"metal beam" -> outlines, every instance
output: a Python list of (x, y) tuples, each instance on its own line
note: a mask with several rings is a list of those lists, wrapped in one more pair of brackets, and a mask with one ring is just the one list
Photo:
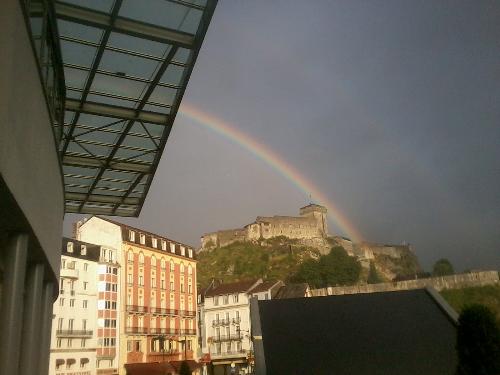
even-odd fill
[(79, 100), (76, 100), (67, 98), (65, 102), (65, 109), (71, 111), (115, 118), (133, 121), (142, 121), (162, 125), (166, 125), (169, 115), (159, 113), (134, 109), (125, 107), (115, 106), (93, 102), (86, 102), (81, 105)]
[(112, 25), (112, 18), (109, 14), (61, 2), (55, 2), (55, 8), (57, 17), (71, 22), (79, 23), (98, 28), (108, 29), (110, 26), (113, 31), (163, 43), (176, 45), (188, 48), (192, 48), (195, 40), (194, 35), (187, 33), (146, 23), (123, 17), (116, 17)]
[[(64, 155), (62, 159), (62, 164), (64, 165), (81, 167), (96, 168), (100, 168), (104, 169), (106, 161), (106, 159), (98, 159), (90, 157), (78, 156)], [(111, 161), (107, 168), (109, 169), (132, 172), (143, 173), (148, 174), (152, 168), (152, 164), (145, 164), (133, 162), (129, 162)]]
[(134, 217), (137, 209), (133, 210), (129, 210), (119, 209), (114, 213), (112, 208), (94, 207), (85, 207), (84, 212), (82, 212), (78, 206), (66, 205), (65, 212), (69, 213), (85, 213), (89, 214), (102, 215), (113, 215), (127, 217)]
[(75, 201), (83, 201), (87, 199), (88, 203), (89, 202), (101, 203), (120, 204), (136, 205), (139, 204), (139, 198), (115, 196), (106, 195), (98, 194), (91, 194), (87, 197), (87, 193), (83, 193), (65, 192), (65, 199)]

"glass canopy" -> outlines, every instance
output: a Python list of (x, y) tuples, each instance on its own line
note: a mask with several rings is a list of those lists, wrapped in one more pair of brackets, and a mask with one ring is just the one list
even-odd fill
[(151, 183), (216, 4), (216, 0), (68, 0), (54, 2), (63, 63), (66, 89), (65, 113), (60, 146), (65, 189), (66, 212), (127, 216), (138, 216)]

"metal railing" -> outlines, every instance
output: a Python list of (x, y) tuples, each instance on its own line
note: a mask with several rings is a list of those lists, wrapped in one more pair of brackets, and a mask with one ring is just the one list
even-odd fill
[(212, 321), (212, 326), (222, 326), (229, 325), (231, 323), (231, 319), (227, 318), (229, 319), (216, 319)]
[(170, 335), (183, 336), (196, 335), (196, 329), (185, 329), (171, 328), (149, 327), (126, 327), (124, 332), (131, 334), (157, 335)]
[(148, 332), (148, 328), (144, 327), (126, 327), (125, 330), (126, 333), (137, 334), (147, 334)]
[(77, 337), (87, 337), (92, 336), (93, 332), (92, 330), (75, 330), (69, 329), (71, 330), (56, 330), (56, 336), (60, 336)]
[(210, 337), (209, 339), (213, 342), (233, 341), (241, 341), (243, 338), (244, 337), (240, 334), (228, 334), (230, 335), (224, 334), (220, 334), (222, 335), (214, 336)]
[(143, 313), (148, 312), (148, 308), (147, 306), (131, 305), (126, 305), (126, 311), (129, 312), (136, 312)]

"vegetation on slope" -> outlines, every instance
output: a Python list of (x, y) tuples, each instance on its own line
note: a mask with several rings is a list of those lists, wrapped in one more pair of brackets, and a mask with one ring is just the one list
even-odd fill
[(450, 305), (458, 312), (462, 312), (465, 307), (472, 304), (481, 304), (486, 306), (495, 313), (498, 324), (500, 324), (500, 285), (492, 285), (477, 287), (472, 287), (457, 289), (450, 289), (441, 291), (441, 294)]
[(246, 279), (263, 277), (261, 278), (288, 280), (289, 276), (297, 271), (301, 263), (305, 260), (319, 257), (319, 251), (313, 248), (298, 245), (293, 241), (285, 241), (279, 237), (263, 242), (261, 245), (247, 242), (239, 242), (210, 251), (203, 251), (198, 254), (198, 282), (202, 285), (207, 285), (211, 278), (221, 279), (225, 282), (231, 282)]

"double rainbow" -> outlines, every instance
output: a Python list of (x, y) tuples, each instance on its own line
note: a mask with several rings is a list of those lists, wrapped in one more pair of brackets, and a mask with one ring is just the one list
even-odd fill
[(350, 238), (354, 241), (359, 241), (363, 238), (347, 218), (339, 209), (333, 201), (328, 199), (314, 184), (309, 181), (292, 166), (269, 148), (225, 121), (219, 118), (197, 108), (184, 101), (181, 106), (179, 112), (184, 116), (189, 118), (198, 124), (213, 131), (218, 134), (232, 141), (246, 149), (256, 157), (264, 162), (289, 181), (306, 195), (312, 194), (317, 202), (327, 207), (329, 216), (339, 228)]

